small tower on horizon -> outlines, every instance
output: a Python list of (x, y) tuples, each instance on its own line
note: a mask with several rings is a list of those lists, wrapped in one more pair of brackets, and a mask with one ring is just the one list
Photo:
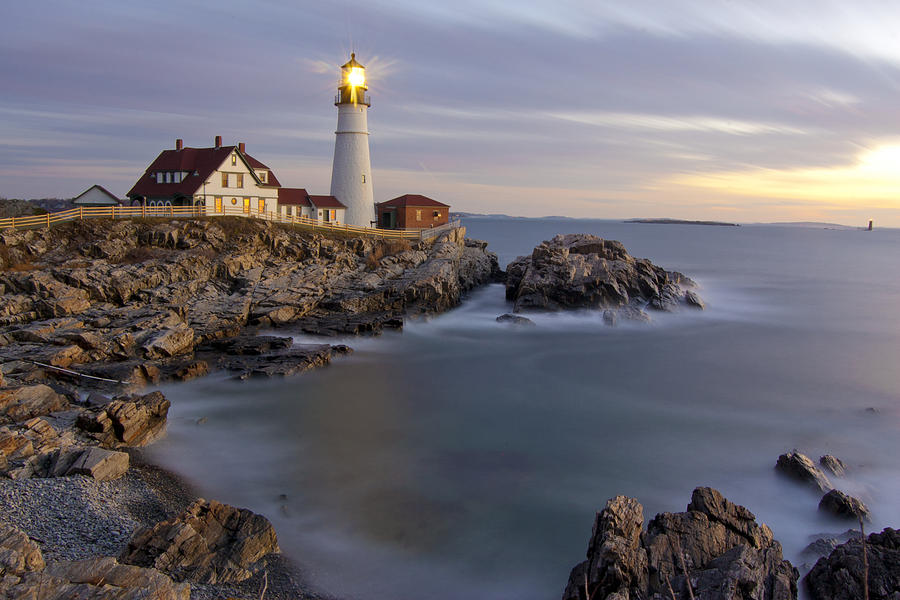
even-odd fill
[(330, 194), (346, 206), (345, 223), (360, 227), (373, 227), (375, 219), (374, 198), (372, 183), (367, 121), (367, 111), (370, 104), (366, 82), (365, 67), (356, 61), (354, 52), (349, 61), (341, 67), (341, 80), (335, 102), (338, 109), (338, 117)]

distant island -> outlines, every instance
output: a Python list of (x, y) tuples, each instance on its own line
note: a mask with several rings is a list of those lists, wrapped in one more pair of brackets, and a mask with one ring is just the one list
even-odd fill
[(686, 220), (666, 218), (642, 218), (640, 219), (631, 219), (623, 221), (626, 223), (638, 223), (661, 224), (677, 224), (724, 226), (738, 227), (741, 225), (734, 223), (713, 221), (697, 220)]

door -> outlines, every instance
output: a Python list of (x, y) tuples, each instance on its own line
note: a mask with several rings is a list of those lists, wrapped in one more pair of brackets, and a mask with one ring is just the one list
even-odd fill
[(245, 214), (249, 214), (251, 210), (251, 206), (250, 201), (252, 200), (248, 197), (244, 197), (246, 198), (243, 198), (243, 211)]

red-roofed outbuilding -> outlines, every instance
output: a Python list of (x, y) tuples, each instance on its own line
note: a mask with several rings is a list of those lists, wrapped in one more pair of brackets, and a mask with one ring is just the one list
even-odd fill
[(408, 194), (380, 203), (376, 204), (378, 227), (386, 229), (416, 229), (436, 227), (448, 223), (450, 206), (422, 195), (414, 194)]

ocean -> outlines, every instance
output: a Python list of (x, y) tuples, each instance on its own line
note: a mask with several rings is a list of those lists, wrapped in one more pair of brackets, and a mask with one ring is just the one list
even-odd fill
[[(468, 236), (486, 240), (504, 265), (559, 233), (589, 233), (623, 242), (630, 253), (694, 278), (708, 309), (653, 315), (653, 323), (605, 327), (598, 310), (531, 315), (536, 327), (516, 327), (494, 321), (510, 309), (501, 284), (474, 291), (456, 310), (429, 319), (408, 321), (403, 331), (372, 338), (343, 338), (356, 352), (323, 369), (286, 379), (237, 382), (220, 375), (161, 388), (172, 401), (168, 436), (151, 449), (153, 459), (191, 481), (204, 496), (264, 513), (275, 524), (282, 550), (300, 565), (308, 582), (334, 596), (374, 600), (555, 599), (561, 596), (571, 568), (584, 558), (595, 513), (617, 494), (633, 496), (643, 504), (645, 520), (662, 511), (684, 511), (694, 487), (711, 485), (769, 525), (796, 567), (812, 534), (845, 531), (849, 525), (818, 514), (819, 494), (775, 474), (777, 456), (796, 447), (814, 459), (829, 452), (849, 465), (847, 477), (831, 479), (838, 488), (864, 499), (874, 514), (870, 531), (900, 526), (900, 386), (897, 373), (900, 362), (900, 230), (857, 230), (757, 225), (736, 227), (640, 224), (592, 220), (467, 217)], [(297, 334), (297, 342), (321, 341)]]

